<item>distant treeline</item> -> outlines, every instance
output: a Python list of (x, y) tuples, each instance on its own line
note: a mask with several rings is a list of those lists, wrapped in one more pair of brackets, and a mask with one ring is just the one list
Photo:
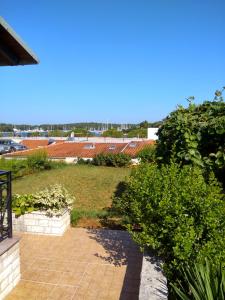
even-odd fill
[(88, 130), (94, 130), (92, 129), (101, 130), (107, 130), (121, 128), (121, 130), (129, 130), (137, 128), (159, 127), (161, 125), (162, 121), (153, 122), (143, 121), (143, 122), (136, 124), (130, 124), (110, 123), (88, 122), (75, 123), (61, 124), (41, 124), (37, 125), (23, 124), (12, 124), (0, 123), (0, 132), (13, 132), (13, 128), (26, 131), (27, 130), (33, 130), (38, 127), (38, 128), (42, 128), (44, 130), (73, 130), (77, 128)]

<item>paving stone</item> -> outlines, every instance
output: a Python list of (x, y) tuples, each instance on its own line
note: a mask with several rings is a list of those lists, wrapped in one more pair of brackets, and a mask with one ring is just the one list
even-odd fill
[(140, 277), (142, 257), (136, 246), (129, 236), (128, 232), (107, 230), (90, 230), (78, 228), (71, 228), (61, 237), (50, 237), (38, 235), (21, 234), (20, 250), (21, 256), (21, 265), (22, 279), (9, 295), (6, 300), (21, 300), (44, 299), (55, 300), (59, 299), (72, 300), (121, 300), (125, 299), (134, 300), (138, 299)]

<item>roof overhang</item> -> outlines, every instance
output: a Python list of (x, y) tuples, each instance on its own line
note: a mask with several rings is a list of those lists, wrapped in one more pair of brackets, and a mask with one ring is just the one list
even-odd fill
[(39, 62), (38, 58), (36, 56), (24, 43), (21, 39), (16, 33), (7, 23), (1, 16), (0, 19), (0, 66), (10, 66), (23, 65), (38, 64)]

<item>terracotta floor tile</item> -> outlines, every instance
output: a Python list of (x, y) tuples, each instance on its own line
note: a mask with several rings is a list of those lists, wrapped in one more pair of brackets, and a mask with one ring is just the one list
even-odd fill
[(89, 230), (77, 228), (71, 228), (65, 233), (63, 237), (52, 237), (37, 235), (22, 234), (20, 244), (22, 279), (6, 299), (9, 300), (37, 300), (44, 299), (55, 300), (59, 299), (72, 300), (138, 300), (139, 281), (142, 257), (138, 250), (137, 246), (131, 240), (127, 232), (106, 230)]
[(52, 291), (50, 295), (47, 299), (50, 300), (69, 300), (75, 295), (76, 289), (77, 288), (65, 286), (59, 285), (61, 286), (56, 286)]
[(81, 273), (65, 272), (64, 272), (61, 277), (60, 280), (60, 284), (65, 285), (69, 285), (76, 286), (80, 283), (82, 279), (82, 275)]

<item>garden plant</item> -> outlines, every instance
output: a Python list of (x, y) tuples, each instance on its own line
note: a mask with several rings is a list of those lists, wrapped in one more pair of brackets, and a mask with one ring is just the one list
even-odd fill
[[(168, 279), (171, 299), (197, 299), (201, 300), (224, 299), (225, 239), (225, 195), (224, 190), (225, 182), (225, 105), (222, 96), (224, 88), (220, 91), (216, 91), (214, 101), (206, 101), (198, 105), (193, 103), (193, 97), (188, 98), (189, 104), (188, 109), (180, 106), (165, 119), (159, 129), (155, 152), (153, 157), (147, 153), (141, 153), (143, 163), (132, 172), (129, 178), (122, 183), (123, 188), (115, 196), (113, 202), (113, 208), (127, 220), (127, 228), (136, 242), (144, 249), (153, 251), (163, 259), (163, 269)], [(200, 276), (207, 282), (207, 288), (213, 291), (216, 285), (220, 284), (220, 294), (222, 298), (218, 297), (211, 298), (205, 293), (197, 297), (197, 291), (191, 287), (190, 275), (196, 278)], [(173, 293), (183, 286), (182, 292)], [(175, 288), (171, 289), (172, 284)]]

